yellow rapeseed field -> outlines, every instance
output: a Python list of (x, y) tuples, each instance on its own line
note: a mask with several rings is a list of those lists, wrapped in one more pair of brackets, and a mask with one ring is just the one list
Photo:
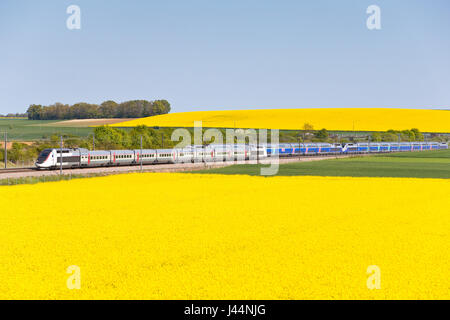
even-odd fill
[(302, 129), (305, 123), (310, 123), (317, 129), (325, 128), (329, 130), (360, 131), (373, 131), (402, 130), (416, 128), (424, 132), (450, 132), (450, 110), (400, 109), (378, 108), (317, 108), (315, 109), (283, 109), (249, 110), (212, 111), (175, 113), (138, 119), (120, 123), (113, 125), (120, 127), (132, 127), (143, 124), (149, 126), (172, 127), (194, 127), (194, 121), (202, 121), (203, 127), (226, 128), (258, 128), (291, 130)]
[[(360, 178), (336, 177), (263, 177), (157, 173), (145, 173), (6, 187), (0, 187), (0, 242), (0, 298), (85, 299), (93, 298), (206, 299), (384, 299), (450, 298), (450, 254), (449, 180), (438, 179)], [(78, 266), (81, 273), (80, 289), (68, 290), (66, 269), (72, 265)], [(369, 265), (379, 266), (381, 289), (367, 289), (367, 270)]]

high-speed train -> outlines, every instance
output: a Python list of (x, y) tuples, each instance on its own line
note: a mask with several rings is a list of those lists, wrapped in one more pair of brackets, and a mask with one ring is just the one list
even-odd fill
[(380, 143), (359, 143), (351, 144), (309, 143), (302, 144), (290, 143), (266, 144), (257, 146), (244, 144), (226, 145), (188, 146), (184, 148), (164, 149), (122, 150), (100, 150), (92, 151), (82, 148), (70, 149), (66, 148), (60, 149), (46, 149), (41, 152), (35, 164), (38, 169), (55, 169), (60, 167), (62, 154), (62, 167), (67, 168), (73, 168), (130, 165), (147, 164), (226, 161), (256, 159), (277, 156), (287, 156), (302, 155), (306, 156), (323, 155), (351, 154), (419, 151), (448, 149), (448, 145), (444, 143), (432, 142), (411, 142), (389, 143), (382, 142)]

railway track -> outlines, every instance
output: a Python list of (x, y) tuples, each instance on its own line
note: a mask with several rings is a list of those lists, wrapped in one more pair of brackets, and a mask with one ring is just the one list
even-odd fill
[[(143, 166), (143, 172), (174, 172), (200, 170), (207, 168), (220, 167), (230, 165), (231, 162), (224, 162), (216, 161), (214, 162), (180, 163), (171, 164), (163, 163), (147, 164)], [(101, 173), (110, 174), (140, 171), (140, 164), (135, 165), (113, 166), (78, 168), (63, 168), (63, 175), (80, 174), (90, 174)], [(14, 178), (59, 175), (60, 171), (59, 168), (52, 170), (39, 170), (34, 167), (27, 167), (23, 168), (14, 168), (0, 169), (0, 180), (5, 179)], [(292, 155), (294, 156), (280, 157), (279, 160), (280, 164), (283, 163), (301, 161), (310, 161), (348, 157), (353, 157), (357, 155), (317, 155), (306, 156)], [(236, 164), (255, 163), (257, 160), (248, 160), (246, 161), (240, 161), (232, 163), (231, 164)], [(270, 158), (259, 159), (261, 164), (270, 164)]]
[(32, 167), (26, 167), (24, 168), (8, 168), (0, 169), (0, 176), (1, 174), (10, 173), (15, 173), (28, 172), (37, 171), (36, 168)]

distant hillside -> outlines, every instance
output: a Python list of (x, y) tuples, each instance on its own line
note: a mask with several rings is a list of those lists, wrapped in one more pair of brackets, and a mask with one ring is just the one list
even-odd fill
[(305, 123), (311, 124), (316, 129), (326, 128), (328, 130), (359, 131), (372, 131), (403, 130), (407, 128), (417, 128), (423, 132), (433, 132), (450, 133), (450, 113), (445, 110), (372, 108), (315, 108), (313, 109), (284, 109), (250, 110), (210, 111), (174, 113), (170, 114), (132, 120), (113, 125), (120, 127), (131, 127), (143, 124), (148, 126), (171, 127), (194, 127), (194, 121), (202, 121), (203, 127), (229, 128), (259, 128), (293, 130), (303, 129)]

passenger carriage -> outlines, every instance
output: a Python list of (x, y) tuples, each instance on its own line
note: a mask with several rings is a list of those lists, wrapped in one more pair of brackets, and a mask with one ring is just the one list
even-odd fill
[(248, 159), (248, 158), (250, 154), (250, 150), (247, 145), (233, 145), (233, 154), (234, 160), (241, 161)]
[(390, 144), (388, 143), (380, 143), (379, 152), (390, 152)]
[(319, 145), (315, 143), (308, 143), (310, 144), (306, 144), (305, 154), (308, 155), (314, 155), (319, 153)]
[(411, 151), (411, 144), (408, 142), (401, 142), (399, 145), (399, 151), (403, 152), (410, 151)]
[(190, 147), (184, 147), (186, 148), (176, 149), (175, 149), (177, 154), (176, 157), (176, 162), (179, 163), (190, 163), (194, 161), (194, 152), (195, 154), (194, 148)]
[(369, 152), (373, 153), (377, 153), (381, 151), (381, 144), (379, 143), (370, 143), (369, 146)]
[(208, 146), (213, 149), (213, 157), (214, 161), (230, 161), (234, 160), (233, 147), (232, 145), (220, 144), (214, 145), (216, 144)]
[(175, 163), (177, 160), (177, 151), (174, 149), (156, 149), (156, 159), (155, 163)]
[[(110, 153), (110, 165), (118, 166), (123, 165), (130, 165), (134, 163), (135, 163), (135, 151), (133, 150), (111, 150)], [(90, 153), (94, 152), (96, 151), (92, 151)]]
[(399, 151), (399, 143), (390, 143), (390, 151), (393, 152)]
[(152, 149), (144, 149), (143, 148), (142, 153), (140, 149), (138, 150), (134, 150), (135, 158), (134, 158), (136, 163), (140, 164), (142, 161), (142, 164), (151, 164), (156, 162), (157, 155), (156, 150)]

